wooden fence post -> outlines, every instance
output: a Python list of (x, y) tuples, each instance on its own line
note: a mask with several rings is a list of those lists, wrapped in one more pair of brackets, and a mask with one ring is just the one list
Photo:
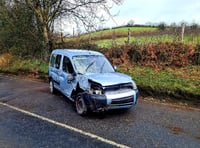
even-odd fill
[(184, 37), (185, 27), (185, 23), (182, 23), (182, 26), (181, 39), (182, 44), (184, 41)]
[(128, 28), (128, 39), (127, 43), (129, 44), (130, 43), (131, 33), (130, 28)]

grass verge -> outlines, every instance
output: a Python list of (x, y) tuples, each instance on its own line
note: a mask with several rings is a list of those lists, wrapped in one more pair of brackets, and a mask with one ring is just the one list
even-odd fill
[(191, 66), (183, 68), (176, 68), (174, 69), (170, 68), (160, 69), (156, 69), (145, 67), (137, 66), (128, 69), (122, 66), (120, 66), (118, 70), (131, 76), (136, 82), (138, 86), (140, 91), (145, 95), (150, 95), (156, 97), (169, 97), (179, 101), (181, 100), (196, 106), (200, 106), (200, 66)]
[(0, 72), (5, 73), (19, 75), (26, 77), (41, 79), (47, 79), (48, 68), (48, 64), (40, 60), (35, 59), (29, 60), (21, 59), (17, 57), (13, 57), (13, 56), (6, 54), (4, 54), (0, 56)]

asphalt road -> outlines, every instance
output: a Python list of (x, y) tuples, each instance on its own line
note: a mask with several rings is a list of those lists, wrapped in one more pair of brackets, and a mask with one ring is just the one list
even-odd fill
[(49, 84), (41, 82), (0, 75), (0, 147), (48, 147), (75, 147), (79, 148), (84, 147), (135, 147), (165, 147), (196, 148), (200, 147), (200, 109), (190, 109), (173, 105), (150, 102), (139, 98), (137, 106), (126, 112), (122, 111), (113, 111), (107, 112), (104, 116), (96, 114), (91, 114), (86, 117), (79, 116), (75, 111), (73, 104), (60, 94), (54, 95), (49, 94), (48, 85)]

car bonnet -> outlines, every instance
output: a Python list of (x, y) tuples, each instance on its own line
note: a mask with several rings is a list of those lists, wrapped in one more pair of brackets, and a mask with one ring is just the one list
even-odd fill
[(100, 73), (90, 74), (88, 73), (84, 75), (88, 78), (86, 79), (93, 81), (102, 85), (102, 86), (106, 86), (119, 84), (124, 83), (128, 83), (132, 82), (132, 80), (130, 76), (120, 73), (115, 72), (111, 73)]

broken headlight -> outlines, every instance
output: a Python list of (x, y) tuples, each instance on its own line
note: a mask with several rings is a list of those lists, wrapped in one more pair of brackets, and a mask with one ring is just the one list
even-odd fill
[(90, 84), (90, 88), (89, 92), (92, 94), (102, 95), (103, 93), (101, 86), (102, 85), (97, 84), (99, 83), (90, 82), (91, 86)]
[(95, 94), (102, 95), (102, 90), (97, 90), (91, 89), (90, 92), (91, 94)]

